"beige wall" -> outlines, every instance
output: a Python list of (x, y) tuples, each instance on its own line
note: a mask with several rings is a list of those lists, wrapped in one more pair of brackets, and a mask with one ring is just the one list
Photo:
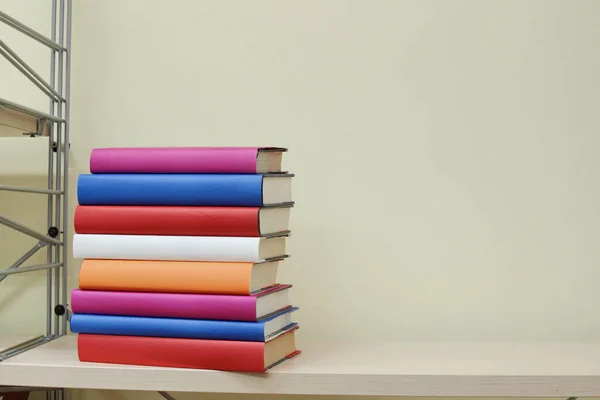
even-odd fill
[[(291, 257), (284, 265), (283, 280), (295, 284), (293, 298), (300, 308), (301, 342), (324, 337), (375, 340), (600, 340), (600, 315), (597, 311), (600, 249), (596, 244), (600, 228), (598, 172), (600, 71), (600, 2), (556, 0), (455, 1), (234, 1), (74, 0), (72, 143), (73, 177), (87, 170), (87, 157), (96, 146), (287, 145), (286, 166), (296, 174)], [(18, 300), (0, 300), (2, 329), (25, 332), (44, 315), (35, 307), (37, 280), (15, 279), (1, 288), (19, 293)], [(0, 193), (0, 206), (32, 219), (42, 216), (42, 207), (27, 208), (15, 197)], [(135, 398), (131, 393), (78, 392), (84, 400)], [(20, 12), (19, 18), (45, 19), (16, 0), (0, 0)], [(0, 172), (11, 153), (1, 142)], [(71, 284), (76, 285), (76, 263)], [(10, 239), (10, 248), (21, 242)]]

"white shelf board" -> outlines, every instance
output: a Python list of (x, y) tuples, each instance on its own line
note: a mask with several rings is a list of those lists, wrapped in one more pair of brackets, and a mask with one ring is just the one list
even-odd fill
[[(0, 176), (24, 176), (47, 175), (48, 167), (48, 154), (50, 123), (59, 122), (63, 120), (0, 98)], [(24, 133), (36, 133), (39, 117), (49, 121), (43, 125), (42, 136), (30, 137)]]
[(339, 342), (307, 344), (301, 347), (304, 353), (276, 368), (266, 375), (212, 371), (86, 363), (79, 363), (76, 352), (76, 336), (68, 335), (0, 363), (0, 385), (45, 386), (86, 389), (236, 393), (347, 395), (402, 396), (495, 396), (502, 397), (521, 396), (561, 397), (578, 396), (600, 396), (600, 343), (539, 343), (437, 344), (415, 343), (364, 343), (356, 344)]
[[(62, 119), (34, 109), (5, 100), (0, 98), (0, 137), (22, 137), (23, 133), (32, 134), (41, 134), (41, 136), (48, 136), (50, 132), (50, 124), (54, 122), (65, 122)], [(41, 132), (38, 132), (38, 121), (44, 120), (42, 127)]]
[[(11, 137), (27, 137), (29, 133), (35, 133), (37, 130), (37, 118), (23, 114), (15, 113), (11, 113), (6, 110), (3, 110), (0, 105), (0, 138)], [(48, 136), (49, 127), (46, 123), (44, 127), (42, 136)]]

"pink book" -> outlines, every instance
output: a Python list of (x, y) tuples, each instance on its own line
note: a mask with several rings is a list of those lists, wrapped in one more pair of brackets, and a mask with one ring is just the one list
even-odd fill
[(71, 300), (72, 312), (78, 314), (93, 314), (194, 319), (245, 321), (258, 321), (268, 317), (273, 314), (291, 307), (288, 292), (292, 285), (277, 285), (249, 296), (235, 295), (219, 295), (164, 293), (97, 291), (76, 289), (72, 291)]
[(182, 147), (146, 148), (141, 147), (137, 148), (103, 148), (93, 149), (90, 158), (90, 172), (98, 174), (105, 173), (130, 173), (159, 173), (184, 174), (188, 173), (215, 174), (221, 173), (232, 174), (263, 174), (277, 172), (282, 172), (282, 155), (288, 149), (277, 147)]

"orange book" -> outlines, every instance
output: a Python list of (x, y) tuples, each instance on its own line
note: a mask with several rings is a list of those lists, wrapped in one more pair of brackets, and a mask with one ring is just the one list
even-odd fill
[(279, 260), (256, 263), (248, 262), (212, 262), (166, 261), (117, 260), (91, 259), (85, 259), (80, 270), (79, 281), (79, 288), (85, 290), (128, 291), (143, 292), (249, 295), (276, 284)]

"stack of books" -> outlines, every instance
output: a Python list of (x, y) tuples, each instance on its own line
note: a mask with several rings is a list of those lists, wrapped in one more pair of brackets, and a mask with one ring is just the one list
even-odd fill
[(291, 286), (277, 281), (278, 268), (288, 256), (286, 249), (292, 200), (292, 175), (281, 170), (283, 148), (197, 147), (193, 148), (106, 148), (93, 150), (90, 159), (90, 173), (79, 176), (77, 190), (79, 206), (75, 210), (73, 248), (74, 258), (83, 259), (79, 277), (79, 288), (72, 291), (70, 327), (78, 335), (79, 361), (250, 372), (263, 372), (298, 354), (294, 337), (299, 325), (291, 319), (296, 308), (290, 304), (289, 293)]

